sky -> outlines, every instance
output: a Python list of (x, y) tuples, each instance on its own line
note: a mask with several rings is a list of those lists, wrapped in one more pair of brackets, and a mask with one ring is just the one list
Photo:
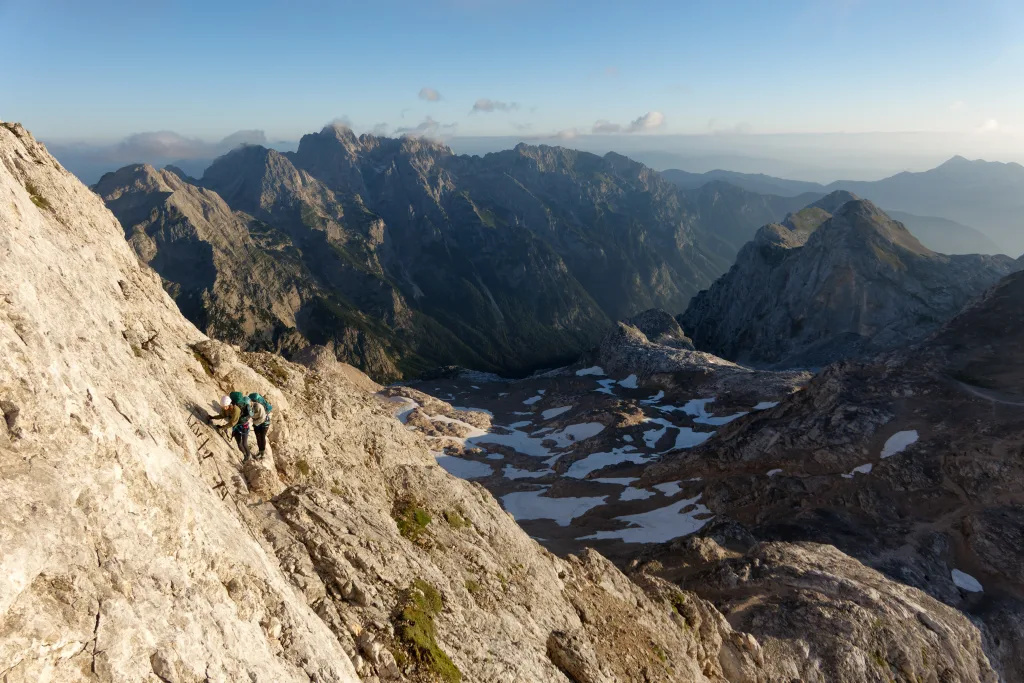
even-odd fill
[(871, 145), (841, 143), (841, 154), (895, 153), (923, 164), (955, 152), (1007, 161), (1024, 159), (1024, 3), (1014, 0), (673, 0), (546, 0), (376, 0), (372, 2), (187, 0), (172, 3), (129, 0), (0, 0), (0, 120), (19, 120), (45, 142), (105, 145), (162, 132), (212, 144), (240, 131), (253, 131), (231, 139), (292, 141), (335, 120), (360, 132), (433, 135), (471, 149), (473, 139), (573, 140), (580, 147), (658, 147), (658, 140), (686, 152), (694, 140), (723, 154), (752, 158), (749, 149), (801, 147), (827, 158), (836, 134), (873, 134)]

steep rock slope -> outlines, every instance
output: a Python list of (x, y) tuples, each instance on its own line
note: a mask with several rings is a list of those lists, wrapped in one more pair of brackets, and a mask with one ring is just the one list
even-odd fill
[(899, 223), (892, 220), (871, 203), (863, 200), (847, 201), (852, 195), (837, 192), (788, 218), (784, 225), (766, 225), (741, 252), (734, 267), (708, 290), (697, 295), (679, 321), (699, 348), (736, 361), (784, 366), (821, 365), (842, 358), (904, 344), (927, 335), (956, 313), (967, 302), (1017, 266), (1006, 256), (944, 256), (927, 249)]
[[(309, 275), (284, 245), (273, 257), (264, 252), (259, 241), (260, 227), (247, 215), (233, 212), (216, 193), (194, 186), (171, 170), (159, 170), (147, 165), (133, 165), (105, 175), (94, 188), (125, 228), (125, 236), (140, 258), (160, 274), (183, 315), (214, 336), (255, 348), (271, 348), (284, 330), (296, 328), (295, 318), (302, 305), (313, 293)], [(262, 234), (273, 240), (268, 229)]]
[[(985, 646), (1007, 681), (1024, 679), (1024, 650), (1019, 634), (1024, 632), (1024, 539), (1020, 536), (1024, 514), (1024, 412), (1024, 274), (1014, 272), (922, 344), (866, 362), (837, 362), (774, 408), (752, 414), (726, 426), (706, 446), (680, 453), (645, 473), (653, 481), (703, 477), (696, 486), (709, 509), (724, 523), (708, 534), (740, 551), (761, 539), (828, 542), (890, 576), (964, 611), (985, 625)], [(734, 624), (750, 625), (760, 612), (742, 609), (750, 593), (727, 588), (719, 604)], [(655, 556), (678, 577), (690, 575), (689, 565), (697, 548), (680, 545), (673, 551), (659, 552)], [(747, 531), (728, 530), (727, 518), (743, 523)], [(745, 615), (732, 620), (733, 608)], [(702, 581), (684, 581), (689, 588)]]
[[(245, 211), (233, 211), (216, 192), (197, 186), (198, 182), (170, 169), (159, 170), (137, 164), (106, 175), (93, 187), (124, 227), (127, 239), (141, 259), (155, 269), (187, 318), (209, 334), (250, 348), (294, 353), (312, 343), (330, 346), (342, 358), (385, 380), (401, 377), (396, 358), (415, 365), (417, 358), (386, 324), (400, 328), (408, 323), (409, 314), (402, 301), (381, 281), (379, 265), (361, 265), (348, 253), (366, 237), (341, 227), (344, 211), (331, 192), (294, 169), (277, 175), (278, 182), (290, 188), (292, 204), (282, 208), (274, 226), (266, 222), (270, 212), (258, 204), (244, 206)], [(270, 186), (257, 191), (265, 204), (282, 201)], [(264, 158), (281, 160), (277, 167), (291, 167), (278, 153), (265, 150)], [(234, 181), (241, 185), (252, 181), (240, 173)], [(249, 155), (258, 148), (242, 148), (237, 153)]]

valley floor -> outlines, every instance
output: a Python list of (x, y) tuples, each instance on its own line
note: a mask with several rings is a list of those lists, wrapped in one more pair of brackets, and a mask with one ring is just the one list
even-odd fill
[[(608, 377), (600, 366), (595, 367), (557, 371), (519, 381), (469, 373), (457, 378), (421, 381), (407, 387), (391, 387), (383, 392), (406, 428), (426, 435), (439, 464), (455, 476), (483, 484), (528, 533), (550, 550), (563, 556), (592, 546), (615, 560), (627, 561), (637, 554), (639, 544), (664, 542), (700, 530), (713, 516), (701, 501), (701, 477), (643, 485), (638, 483), (646, 468), (671, 451), (698, 446), (714, 435), (717, 428), (749, 413), (774, 407), (774, 401), (741, 406), (719, 403), (714, 396), (639, 388), (636, 376)], [(417, 401), (419, 392), (451, 406), (451, 412), (431, 401)]]

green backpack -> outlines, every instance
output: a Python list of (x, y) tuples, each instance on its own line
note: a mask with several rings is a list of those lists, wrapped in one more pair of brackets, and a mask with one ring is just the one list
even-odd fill
[(259, 403), (264, 406), (268, 414), (274, 409), (267, 399), (258, 393), (254, 392), (249, 395), (248, 398), (255, 402)]
[(250, 398), (238, 391), (235, 391), (228, 394), (233, 404), (238, 405), (242, 412), (242, 417), (247, 417), (251, 416), (251, 407)]

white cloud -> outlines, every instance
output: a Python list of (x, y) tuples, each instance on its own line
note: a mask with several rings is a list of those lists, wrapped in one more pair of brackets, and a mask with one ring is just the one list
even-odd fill
[(388, 133), (389, 127), (387, 123), (378, 123), (371, 128), (369, 132), (374, 136), (379, 137), (386, 136)]
[(568, 128), (549, 134), (536, 134), (523, 139), (540, 141), (549, 140), (570, 140), (579, 137), (580, 134), (577, 128)]
[(519, 104), (515, 102), (508, 103), (500, 101), (482, 98), (475, 102), (470, 113), (479, 112), (491, 113), (496, 111), (507, 112), (519, 109)]
[(592, 134), (609, 134), (646, 132), (655, 130), (663, 126), (665, 121), (665, 117), (661, 112), (655, 111), (651, 111), (637, 118), (625, 126), (602, 119), (595, 122), (592, 128)]
[(66, 143), (56, 142), (47, 144), (49, 149), (67, 169), (79, 176), (87, 184), (97, 181), (103, 173), (115, 170), (130, 163), (148, 163), (159, 167), (169, 163), (184, 165), (192, 160), (197, 163), (184, 170), (199, 175), (207, 163), (241, 145), (270, 145), (263, 130), (243, 130), (231, 134), (216, 143), (183, 136), (172, 131), (156, 131), (133, 134), (115, 143), (98, 145), (72, 142)]
[(605, 120), (598, 120), (593, 126), (591, 131), (595, 134), (610, 134), (622, 132), (622, 126)]
[(1000, 124), (996, 119), (992, 118), (985, 121), (975, 129), (975, 132), (982, 134), (996, 132), (1000, 130)]
[(664, 116), (661, 112), (655, 111), (651, 111), (636, 119), (630, 123), (627, 132), (634, 132), (654, 130), (664, 125)]
[(436, 102), (441, 100), (441, 94), (436, 89), (428, 87), (424, 87), (420, 89), (418, 96), (419, 99), (431, 102)]

